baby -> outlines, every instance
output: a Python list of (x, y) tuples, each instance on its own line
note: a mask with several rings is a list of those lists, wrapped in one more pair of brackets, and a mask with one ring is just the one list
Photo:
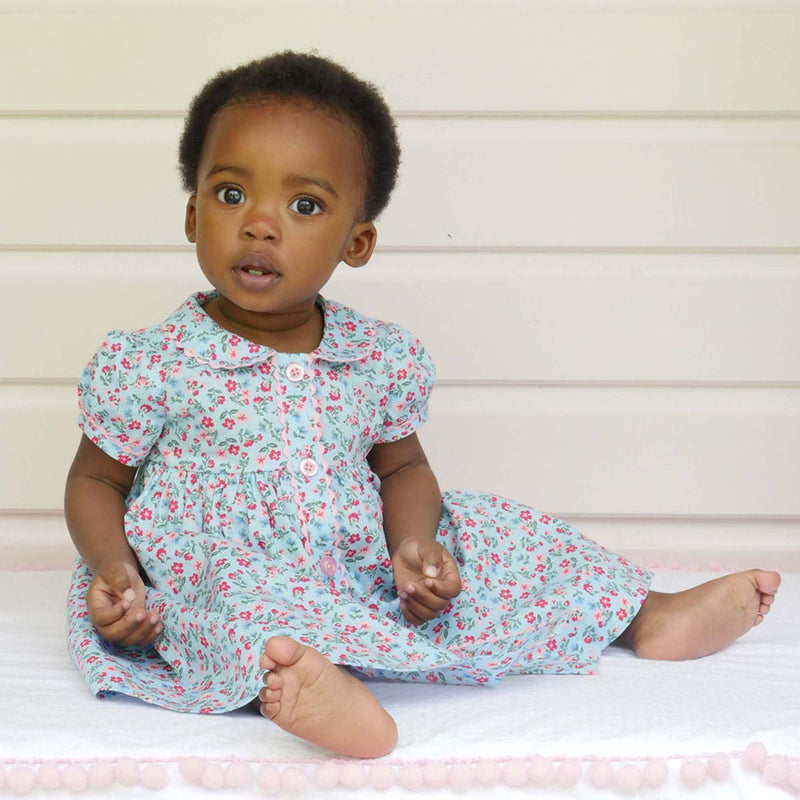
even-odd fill
[(423, 344), (398, 325), (369, 318), (319, 294), (339, 264), (366, 266), (377, 242), (376, 219), (389, 200), (400, 159), (394, 121), (376, 89), (327, 59), (287, 51), (215, 76), (192, 102), (181, 141), (180, 162), (188, 199), (184, 229), (212, 291), (195, 294), (161, 324), (131, 333), (111, 331), (85, 370), (79, 386), (82, 438), (67, 480), (65, 513), (79, 555), (69, 596), (69, 648), (95, 693), (122, 692), (178, 711), (221, 712), (254, 703), (262, 714), (298, 737), (346, 755), (373, 758), (393, 750), (397, 726), (357, 675), (397, 680), (491, 684), (507, 674), (592, 673), (605, 646), (623, 643), (645, 659), (701, 658), (726, 646), (764, 619), (781, 581), (778, 573), (751, 569), (670, 596), (649, 590), (651, 574), (584, 537), (565, 522), (491, 493), (441, 492), (416, 433), (426, 417), (435, 371)]

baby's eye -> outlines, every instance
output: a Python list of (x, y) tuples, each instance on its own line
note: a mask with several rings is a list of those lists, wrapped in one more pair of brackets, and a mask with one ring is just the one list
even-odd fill
[(230, 205), (239, 205), (245, 202), (245, 195), (242, 190), (234, 186), (225, 186), (217, 191), (217, 197), (222, 203)]
[(290, 205), (291, 210), (301, 215), (308, 216), (315, 215), (321, 213), (322, 209), (319, 203), (307, 197), (302, 197), (293, 201)]

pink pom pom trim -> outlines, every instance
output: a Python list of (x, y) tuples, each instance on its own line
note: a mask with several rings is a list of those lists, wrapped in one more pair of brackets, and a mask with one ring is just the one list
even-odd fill
[[(266, 794), (300, 795), (311, 785), (324, 792), (341, 787), (354, 791), (380, 791), (398, 785), (407, 791), (447, 790), (466, 791), (477, 786), (541, 787), (568, 788), (582, 781), (596, 788), (627, 796), (650, 793), (671, 779), (695, 790), (708, 780), (719, 782), (730, 778), (734, 760), (761, 776), (765, 783), (800, 794), (800, 757), (768, 752), (763, 742), (752, 742), (741, 752), (629, 757), (591, 756), (573, 757), (536, 755), (520, 757), (410, 761), (394, 760), (315, 760), (284, 762), (276, 760), (188, 757), (169, 759), (141, 759), (130, 757), (89, 760), (70, 759), (30, 760), (0, 759), (0, 790), (20, 796), (38, 790), (55, 791), (62, 787), (74, 793), (100, 789), (113, 796), (115, 784), (130, 786), (138, 784), (152, 791), (160, 791), (173, 781), (203, 786), (210, 791), (225, 790), (238, 793), (244, 799), (252, 793), (253, 778)], [(179, 797), (180, 785), (167, 790)]]

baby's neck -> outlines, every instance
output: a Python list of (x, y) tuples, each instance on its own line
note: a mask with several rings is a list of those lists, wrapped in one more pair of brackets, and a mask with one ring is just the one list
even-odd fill
[(218, 296), (214, 296), (202, 308), (220, 327), (259, 345), (269, 347), (279, 352), (311, 352), (317, 349), (322, 338), (324, 327), (324, 315), (319, 303), (315, 303), (311, 308), (279, 314), (266, 314), (246, 311), (230, 304)]

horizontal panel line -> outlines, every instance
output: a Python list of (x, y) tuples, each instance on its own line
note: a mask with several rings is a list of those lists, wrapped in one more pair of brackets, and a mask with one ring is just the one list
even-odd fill
[[(593, 246), (589, 245), (579, 247), (486, 245), (478, 246), (435, 245), (423, 246), (379, 245), (375, 253), (416, 254), (565, 254), (591, 255), (595, 254), (690, 255), (800, 255), (800, 242), (797, 246), (781, 247), (626, 247)], [(191, 245), (177, 245), (55, 244), (50, 245), (17, 243), (2, 243), (0, 247), (0, 252), (40, 253), (67, 252), (73, 253), (89, 252), (112, 253), (128, 252), (137, 253), (182, 253), (194, 250)]]
[[(580, 512), (561, 511), (547, 515), (567, 520), (576, 520), (596, 522), (636, 522), (651, 523), (660, 521), (669, 522), (677, 522), (757, 523), (762, 522), (800, 524), (800, 516), (794, 515), (749, 514), (737, 515), (702, 514), (645, 514), (607, 513), (599, 514)], [(0, 508), (0, 519), (7, 517), (50, 517), (59, 518), (63, 517), (63, 509), (59, 508), (26, 509)]]
[[(727, 111), (704, 109), (697, 110), (683, 109), (665, 111), (656, 109), (634, 110), (591, 110), (547, 109), (525, 110), (503, 109), (471, 110), (467, 109), (435, 110), (394, 110), (394, 118), (398, 120), (461, 120), (574, 119), (603, 121), (608, 120), (706, 120), (710, 121), (719, 120), (800, 120), (800, 111), (781, 109)], [(132, 110), (84, 109), (0, 109), (0, 118), (45, 119), (66, 119), (81, 118), (104, 119), (184, 119), (184, 109), (148, 109)]]
[[(800, 389), (800, 381), (766, 381), (762, 382), (736, 381), (609, 381), (527, 380), (485, 379), (475, 380), (453, 379), (439, 379), (436, 383), (436, 387), (459, 388), (494, 388), (498, 389), (517, 388), (558, 389), (564, 388), (593, 390), (600, 389), (629, 389), (633, 390), (648, 389), (722, 389), (739, 390)], [(44, 378), (25, 378), (0, 377), (0, 387), (54, 387), (75, 386), (78, 377), (55, 376)]]

